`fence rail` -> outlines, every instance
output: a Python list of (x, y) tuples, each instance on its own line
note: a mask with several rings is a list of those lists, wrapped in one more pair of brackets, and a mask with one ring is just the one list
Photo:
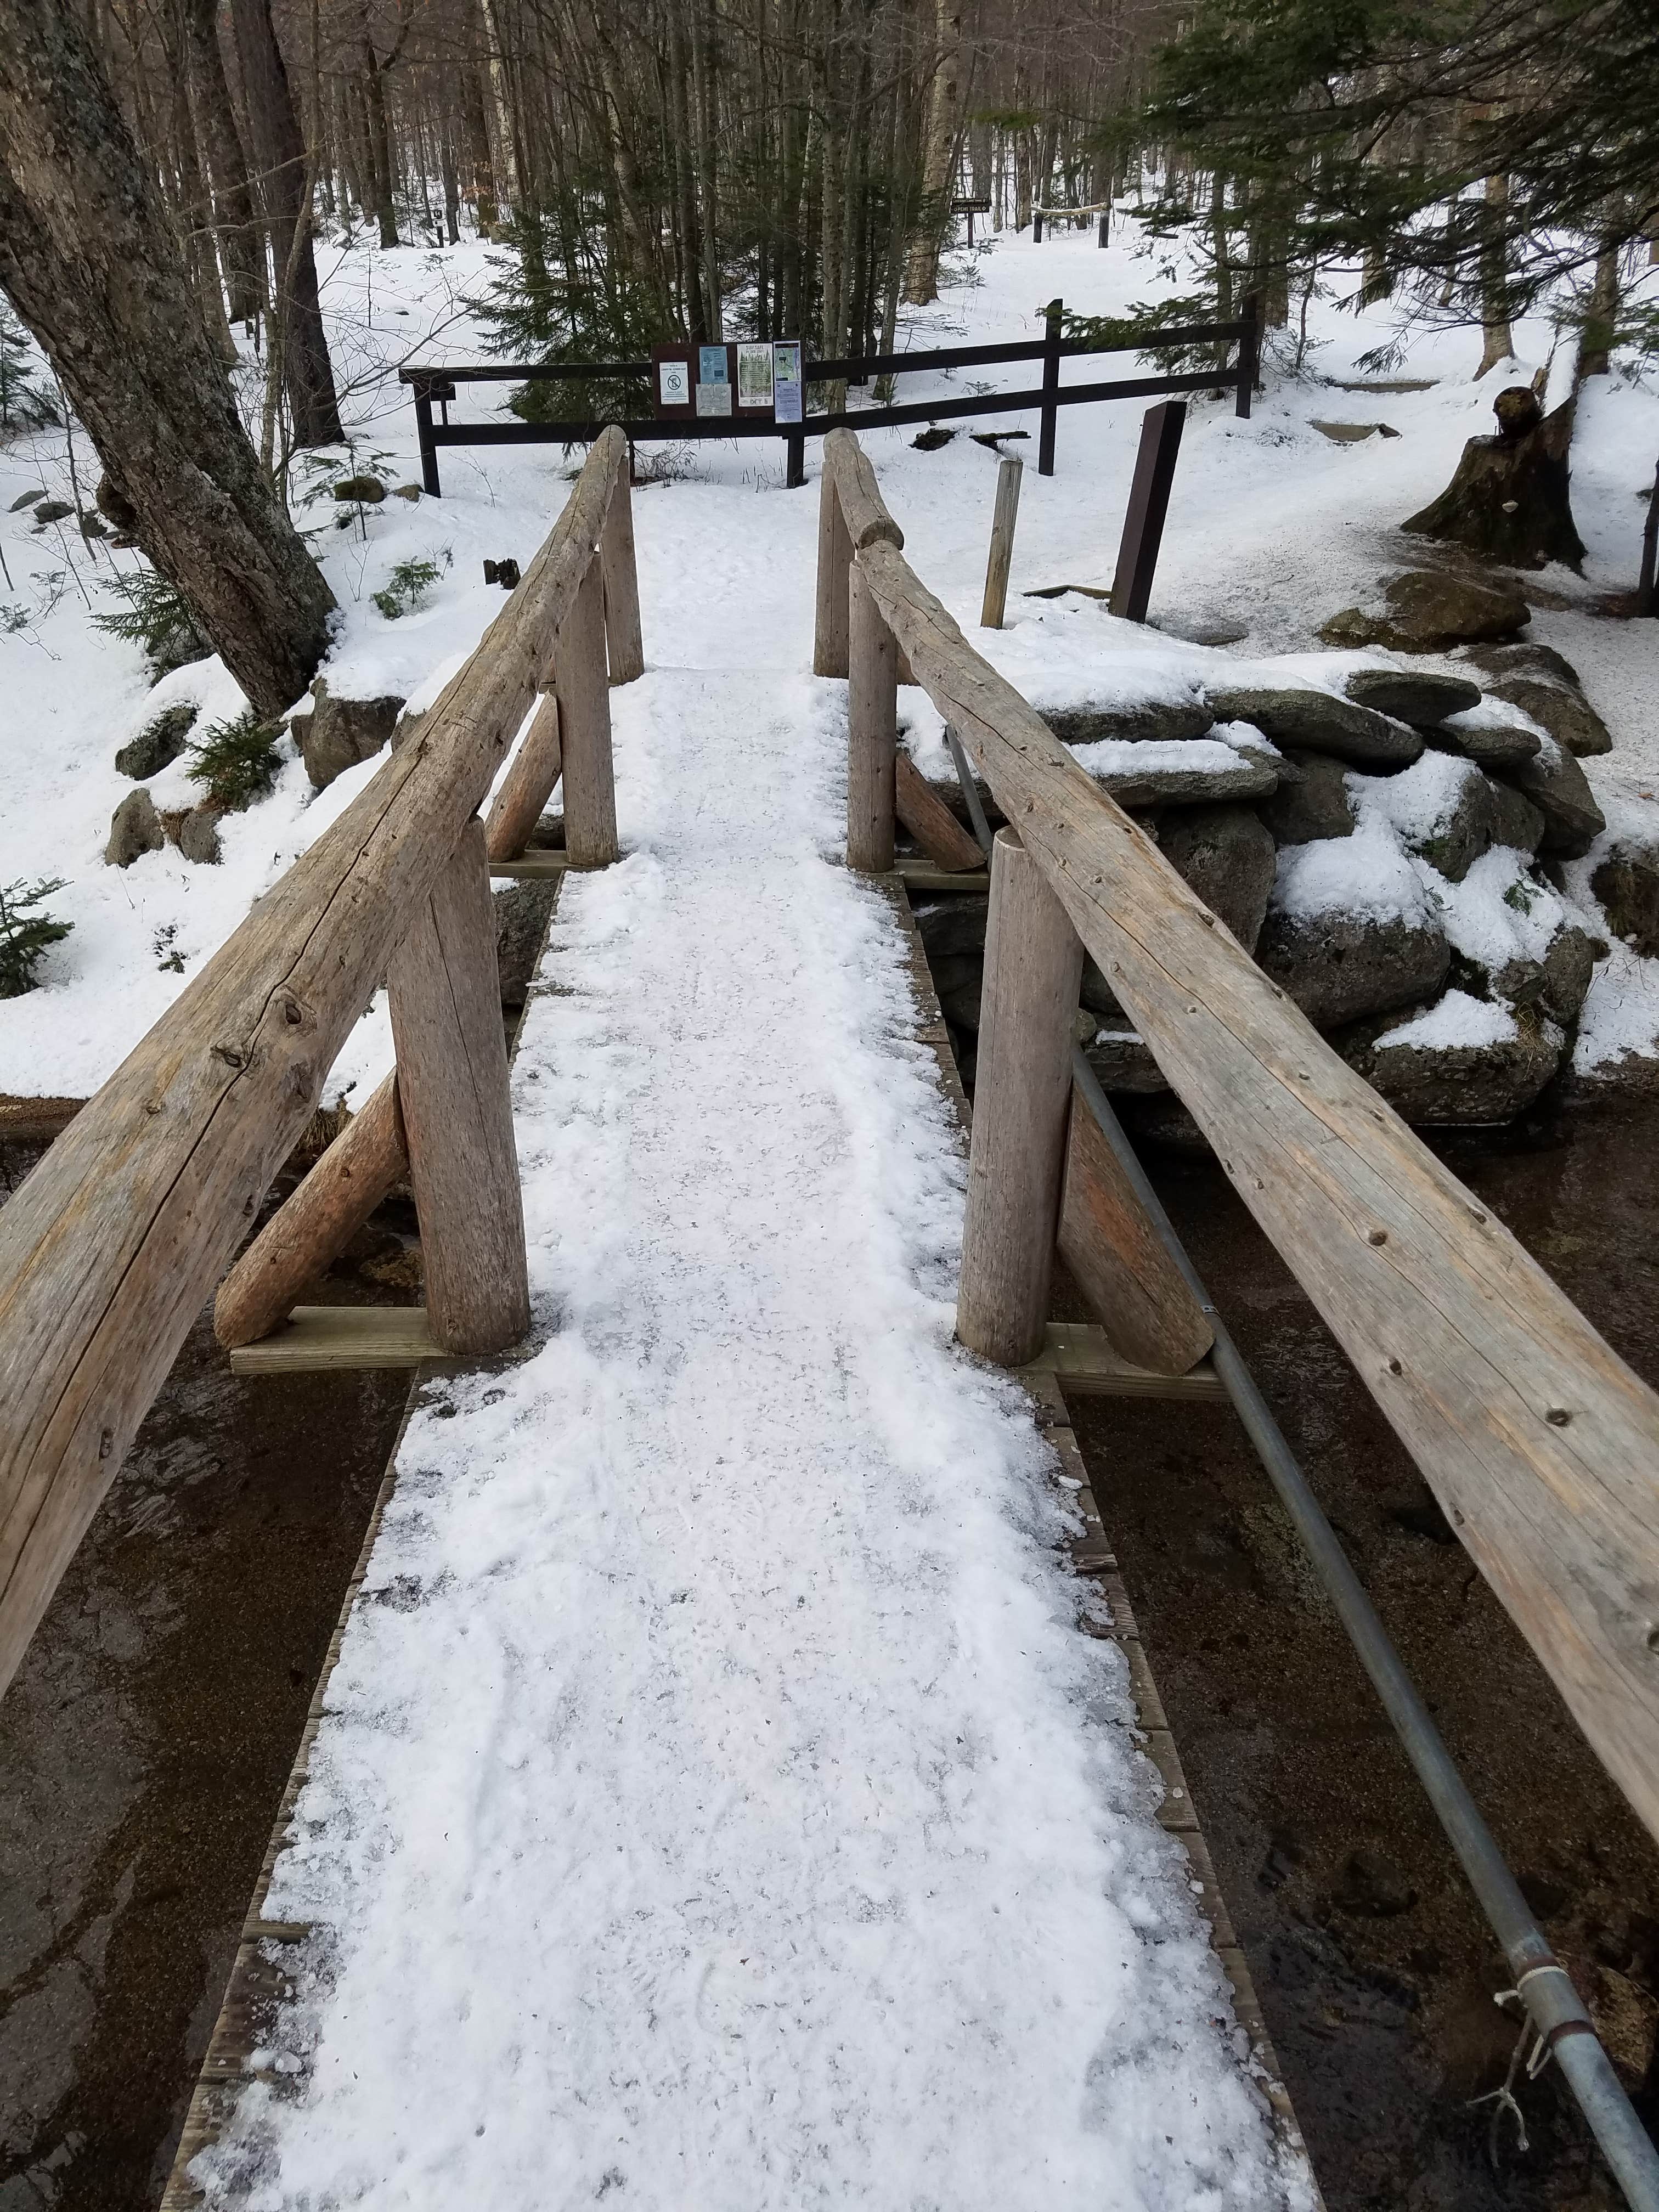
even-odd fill
[[(1038, 473), (1053, 474), (1057, 410), (1063, 406), (1152, 396), (1232, 389), (1238, 416), (1249, 418), (1259, 368), (1260, 327), (1257, 304), (1252, 296), (1237, 320), (1186, 326), (1118, 342), (1064, 337), (1061, 301), (1051, 303), (1042, 339), (806, 362), (803, 373), (807, 386), (927, 370), (1042, 362), (1042, 384), (1011, 392), (971, 395), (809, 414), (799, 426), (726, 416), (703, 419), (642, 417), (478, 424), (449, 422), (448, 406), (461, 384), (498, 382), (623, 382), (649, 378), (650, 362), (579, 364), (404, 364), (398, 374), (413, 394), (424, 490), (441, 496), (438, 452), (441, 447), (591, 443), (615, 423), (632, 447), (651, 442), (762, 438), (782, 440), (787, 448), (787, 483), (793, 488), (805, 482), (805, 441), (842, 428), (865, 429), (1032, 410), (1040, 414)], [(1200, 343), (1237, 348), (1234, 362), (1206, 371), (1103, 380), (1066, 387), (1059, 383), (1059, 364), (1066, 359), (1188, 348)]]
[[(356, 799), (261, 902), (58, 1140), (0, 1214), (0, 1691), (3, 1689), (188, 1331), (316, 1106), (329, 1066), (385, 977), (398, 1060), (397, 1074), (323, 1158), (233, 1273), (217, 1320), (230, 1341), (260, 1333), (287, 1310), (283, 1291), (317, 1273), (406, 1166), (416, 1188), (433, 1341), (447, 1350), (492, 1352), (517, 1340), (529, 1322), (527, 1272), (497, 983), (488, 851), (526, 829), (541, 803), (525, 779), (557, 776), (562, 727), (573, 855), (593, 863), (615, 854), (605, 670), (617, 681), (641, 672), (626, 442), (614, 429), (599, 438), (560, 519), (477, 649)], [(546, 696), (486, 827), (475, 816), (538, 693)]]

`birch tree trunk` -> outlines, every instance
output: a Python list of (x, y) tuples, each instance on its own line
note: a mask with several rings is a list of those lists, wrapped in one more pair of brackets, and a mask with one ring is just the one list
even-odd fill
[(1484, 341), (1477, 380), (1513, 355), (1513, 340), (1508, 313), (1507, 279), (1507, 231), (1509, 179), (1507, 174), (1489, 176), (1484, 184), (1486, 209), (1486, 239), (1480, 255), (1480, 289)]
[(907, 263), (903, 299), (910, 305), (927, 305), (937, 298), (939, 264), (949, 218), (949, 193), (959, 124), (960, 0), (936, 0), (936, 52), (923, 170), (921, 199)]

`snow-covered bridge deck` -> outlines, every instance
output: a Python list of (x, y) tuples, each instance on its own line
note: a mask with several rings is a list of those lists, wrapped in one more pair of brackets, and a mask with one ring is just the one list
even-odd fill
[(910, 940), (892, 896), (844, 868), (845, 694), (812, 679), (656, 670), (613, 698), (621, 864), (567, 879), (518, 1046), (513, 1090), (536, 1322), (522, 1355), (427, 1382), (407, 1427), (293, 1808), (187, 2134), (170, 2203), (544, 2205), (988, 2207), (1265, 2205), (1305, 2197), (1305, 2172), (1275, 2136), (1179, 1842), (1159, 1824), (1121, 1650), (1079, 1625), (1100, 1596), (1056, 1556), (1079, 1493), (1021, 1389), (970, 1362), (951, 1341), (964, 1150), (918, 1006)]

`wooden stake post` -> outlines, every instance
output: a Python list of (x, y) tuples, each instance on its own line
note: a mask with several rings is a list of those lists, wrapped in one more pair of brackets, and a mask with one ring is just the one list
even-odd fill
[(429, 1328), (434, 1341), (449, 1352), (482, 1354), (502, 1351), (526, 1334), (530, 1316), (526, 1259), (495, 951), (495, 927), (483, 825), (476, 820), (468, 827), (420, 916), (399, 945), (388, 970), (388, 994), (401, 1099), (420, 1227)]
[(1109, 605), (1110, 613), (1136, 622), (1146, 621), (1186, 413), (1184, 401), (1161, 402), (1146, 413)]
[(850, 569), (849, 623), (848, 764), (847, 811), (847, 858), (848, 867), (872, 873), (887, 873), (894, 867), (896, 732), (896, 650), (892, 635), (878, 611), (861, 572), (854, 566)]
[(619, 858), (615, 804), (606, 649), (605, 587), (600, 563), (590, 564), (555, 647), (553, 665), (562, 765), (566, 845), (574, 867), (590, 868), (610, 865)]
[(969, 1349), (1006, 1366), (1018, 1366), (1036, 1357), (1043, 1342), (1060, 1196), (1072, 1079), (1071, 1055), (1083, 960), (1083, 946), (1067, 915), (1012, 830), (1004, 828), (994, 842), (975, 1103), (956, 1334)]
[(1000, 458), (981, 615), (981, 627), (999, 629), (1003, 626), (1024, 465), (1018, 456), (1005, 455)]

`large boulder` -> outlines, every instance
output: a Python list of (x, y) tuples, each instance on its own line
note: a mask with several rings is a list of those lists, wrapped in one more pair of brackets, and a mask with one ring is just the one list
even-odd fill
[(1258, 963), (1313, 1022), (1325, 1027), (1422, 1000), (1441, 988), (1449, 967), (1450, 948), (1415, 872), (1381, 824), (1374, 824), (1353, 837), (1288, 848), (1280, 853), (1274, 891), (1256, 949)]
[(500, 998), (503, 1007), (514, 1012), (525, 1005), (558, 889), (557, 878), (519, 881), (495, 890), (494, 896)]
[(1127, 706), (1085, 703), (1065, 708), (1041, 710), (1042, 719), (1061, 742), (1073, 744), (1112, 740), (1132, 742), (1176, 742), (1203, 738), (1218, 718), (1201, 701), (1146, 702)]
[(1535, 757), (1542, 743), (1539, 733), (1492, 701), (1483, 699), (1478, 707), (1453, 715), (1424, 733), (1429, 744), (1438, 750), (1455, 752), (1485, 769), (1498, 769)]
[(1572, 755), (1580, 757), (1604, 755), (1612, 750), (1612, 736), (1601, 719), (1577, 686), (1541, 673), (1518, 671), (1500, 672), (1488, 679), (1488, 696), (1520, 708)]
[(149, 792), (141, 787), (125, 798), (114, 811), (104, 855), (106, 864), (125, 869), (143, 854), (161, 849), (167, 842), (164, 829)]
[(1227, 927), (1247, 952), (1255, 949), (1275, 878), (1276, 854), (1273, 835), (1249, 807), (1223, 805), (1188, 808), (1165, 820), (1158, 831), (1161, 849), (1174, 868)]
[(1148, 1047), (1133, 1030), (1103, 1026), (1096, 1030), (1085, 1048), (1085, 1056), (1104, 1091), (1117, 1095), (1148, 1096), (1168, 1091), (1169, 1086)]
[(1346, 696), (1357, 703), (1422, 730), (1429, 730), (1448, 717), (1480, 705), (1481, 687), (1467, 678), (1437, 672), (1373, 667), (1353, 672), (1345, 681)]
[(1460, 648), (1455, 657), (1490, 676), (1515, 672), (1542, 673), (1577, 687), (1581, 680), (1573, 665), (1555, 648), (1528, 639), (1497, 643), (1472, 643)]
[(1543, 812), (1515, 788), (1495, 776), (1486, 778), (1490, 800), (1491, 845), (1517, 850), (1530, 855), (1538, 853), (1546, 827)]
[(1565, 858), (1583, 857), (1607, 825), (1577, 760), (1553, 740), (1545, 740), (1534, 759), (1514, 764), (1504, 771), (1504, 780), (1510, 783), (1542, 813), (1546, 825), (1540, 848), (1544, 854)]
[(1390, 778), (1354, 778), (1354, 787), (1361, 810), (1375, 809), (1389, 824), (1406, 849), (1423, 859), (1449, 881), (1460, 882), (1492, 842), (1492, 801), (1486, 776), (1470, 763), (1450, 754), (1431, 751), (1410, 769)]
[(157, 774), (181, 755), (199, 710), (192, 704), (184, 703), (164, 709), (114, 755), (114, 765), (118, 773), (137, 781), (144, 781)]
[(1093, 741), (1074, 746), (1074, 757), (1098, 786), (1121, 805), (1127, 807), (1177, 806), (1265, 797), (1275, 788), (1279, 776), (1278, 757), (1265, 748), (1255, 752), (1212, 736), (1191, 741), (1163, 743)]
[(331, 693), (325, 678), (319, 677), (313, 684), (313, 706), (308, 714), (294, 716), (289, 730), (300, 745), (311, 784), (319, 791), (357, 763), (370, 758), (389, 741), (404, 702), (399, 696), (384, 696), (365, 699), (338, 699)]
[(1261, 817), (1278, 845), (1294, 845), (1351, 835), (1354, 825), (1353, 806), (1346, 788), (1346, 770), (1340, 761), (1328, 755), (1292, 750), (1287, 753), (1277, 790), (1258, 806)]
[(159, 817), (167, 842), (180, 852), (183, 857), (197, 865), (216, 865), (222, 859), (217, 825), (224, 810), (209, 801), (189, 808), (161, 811)]
[(1346, 609), (1323, 625), (1320, 635), (1331, 644), (1341, 646), (1377, 644), (1401, 651), (1436, 651), (1468, 641), (1484, 641), (1510, 637), (1529, 622), (1531, 613), (1521, 594), (1486, 582), (1478, 582), (1448, 569), (1410, 571), (1392, 579), (1385, 587), (1386, 615), (1370, 616), (1356, 608)]
[(1415, 1125), (1489, 1125), (1507, 1121), (1532, 1104), (1559, 1066), (1564, 1042), (1561, 1032), (1551, 1024), (1517, 1020), (1508, 1007), (1455, 989), (1405, 1023), (1364, 1023), (1337, 1041), (1344, 1056), (1405, 1120)]
[(1209, 700), (1219, 720), (1246, 722), (1264, 733), (1273, 744), (1324, 753), (1360, 765), (1407, 765), (1423, 751), (1423, 738), (1407, 724), (1310, 685), (1275, 687), (1243, 685), (1211, 688)]
[(1645, 957), (1659, 957), (1659, 844), (1647, 848), (1620, 840), (1597, 865), (1590, 876), (1590, 888), (1605, 911), (1609, 929)]

